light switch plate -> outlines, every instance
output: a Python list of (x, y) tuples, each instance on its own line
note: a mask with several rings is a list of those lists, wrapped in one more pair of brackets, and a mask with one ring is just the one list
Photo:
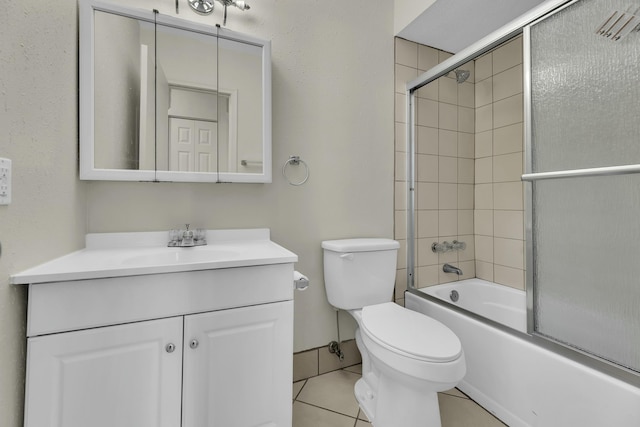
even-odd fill
[(11, 160), (4, 158), (0, 158), (0, 205), (9, 205), (11, 202)]

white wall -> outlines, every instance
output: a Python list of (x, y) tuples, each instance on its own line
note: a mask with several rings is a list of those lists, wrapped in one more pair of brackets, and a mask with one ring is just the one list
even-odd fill
[(26, 290), (8, 285), (8, 275), (82, 247), (85, 228), (85, 185), (78, 180), (77, 63), (77, 6), (75, 0), (43, 3), (23, 2), (5, 2), (0, 10), (0, 155), (13, 160), (13, 200), (10, 206), (0, 206), (0, 237), (2, 248), (0, 259), (0, 369), (0, 427), (17, 427), (22, 425), (25, 362)]
[[(0, 9), (0, 108), (5, 109), (0, 116), (0, 156), (14, 160), (14, 200), (11, 206), (0, 206), (0, 238), (4, 249), (0, 261), (0, 340), (4, 348), (0, 355), (0, 426), (17, 427), (22, 424), (26, 293), (8, 285), (8, 275), (81, 247), (84, 232), (167, 230), (186, 222), (206, 228), (270, 227), (273, 239), (301, 256), (296, 268), (310, 276), (312, 287), (304, 293), (295, 293), (295, 351), (326, 344), (335, 337), (335, 314), (327, 304), (323, 286), (321, 240), (359, 236), (393, 236), (393, 3), (378, 1), (374, 8), (365, 0), (348, 2), (326, 1), (261, 0), (251, 4), (251, 11), (229, 10), (228, 28), (273, 41), (273, 157), (274, 179), (272, 184), (176, 184), (80, 182), (77, 177), (77, 0), (61, 0), (47, 3), (10, 2)], [(311, 177), (304, 187), (289, 186), (279, 172), (289, 155), (299, 155), (310, 165)], [(119, 3), (159, 9), (161, 13), (174, 14), (175, 1), (121, 0)], [(182, 2), (179, 16), (213, 24), (222, 22), (219, 8), (213, 17), (198, 17)], [(345, 327), (342, 338), (350, 337)]]

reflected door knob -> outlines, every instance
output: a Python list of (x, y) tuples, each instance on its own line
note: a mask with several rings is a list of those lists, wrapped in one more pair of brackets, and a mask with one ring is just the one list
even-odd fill
[(199, 344), (198, 340), (194, 339), (190, 341), (190, 348), (195, 349), (197, 348)]
[(172, 343), (170, 343), (166, 345), (165, 349), (167, 353), (172, 353), (175, 349), (175, 345)]

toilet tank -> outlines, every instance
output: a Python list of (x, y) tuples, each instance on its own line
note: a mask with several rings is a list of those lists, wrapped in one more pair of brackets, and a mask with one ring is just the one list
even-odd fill
[(373, 238), (360, 238), (325, 241), (321, 243), (324, 250), (324, 270), (325, 286), (328, 300), (331, 305), (337, 308), (348, 310), (361, 308), (365, 306), (391, 301), (394, 290), (399, 243), (391, 239)]

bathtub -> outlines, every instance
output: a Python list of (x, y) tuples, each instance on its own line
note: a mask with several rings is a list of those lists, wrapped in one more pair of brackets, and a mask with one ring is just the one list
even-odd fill
[[(434, 318), (448, 326), (461, 340), (467, 363), (467, 374), (457, 387), (510, 427), (603, 427), (640, 427), (640, 389), (536, 344), (536, 340), (526, 333), (526, 301), (524, 292), (478, 279), (469, 279), (407, 292), (405, 298), (406, 307)], [(498, 323), (488, 322), (464, 311), (474, 311)], [(454, 304), (450, 298), (452, 290), (458, 292), (458, 301)], [(465, 310), (457, 309), (442, 301), (457, 305)]]

